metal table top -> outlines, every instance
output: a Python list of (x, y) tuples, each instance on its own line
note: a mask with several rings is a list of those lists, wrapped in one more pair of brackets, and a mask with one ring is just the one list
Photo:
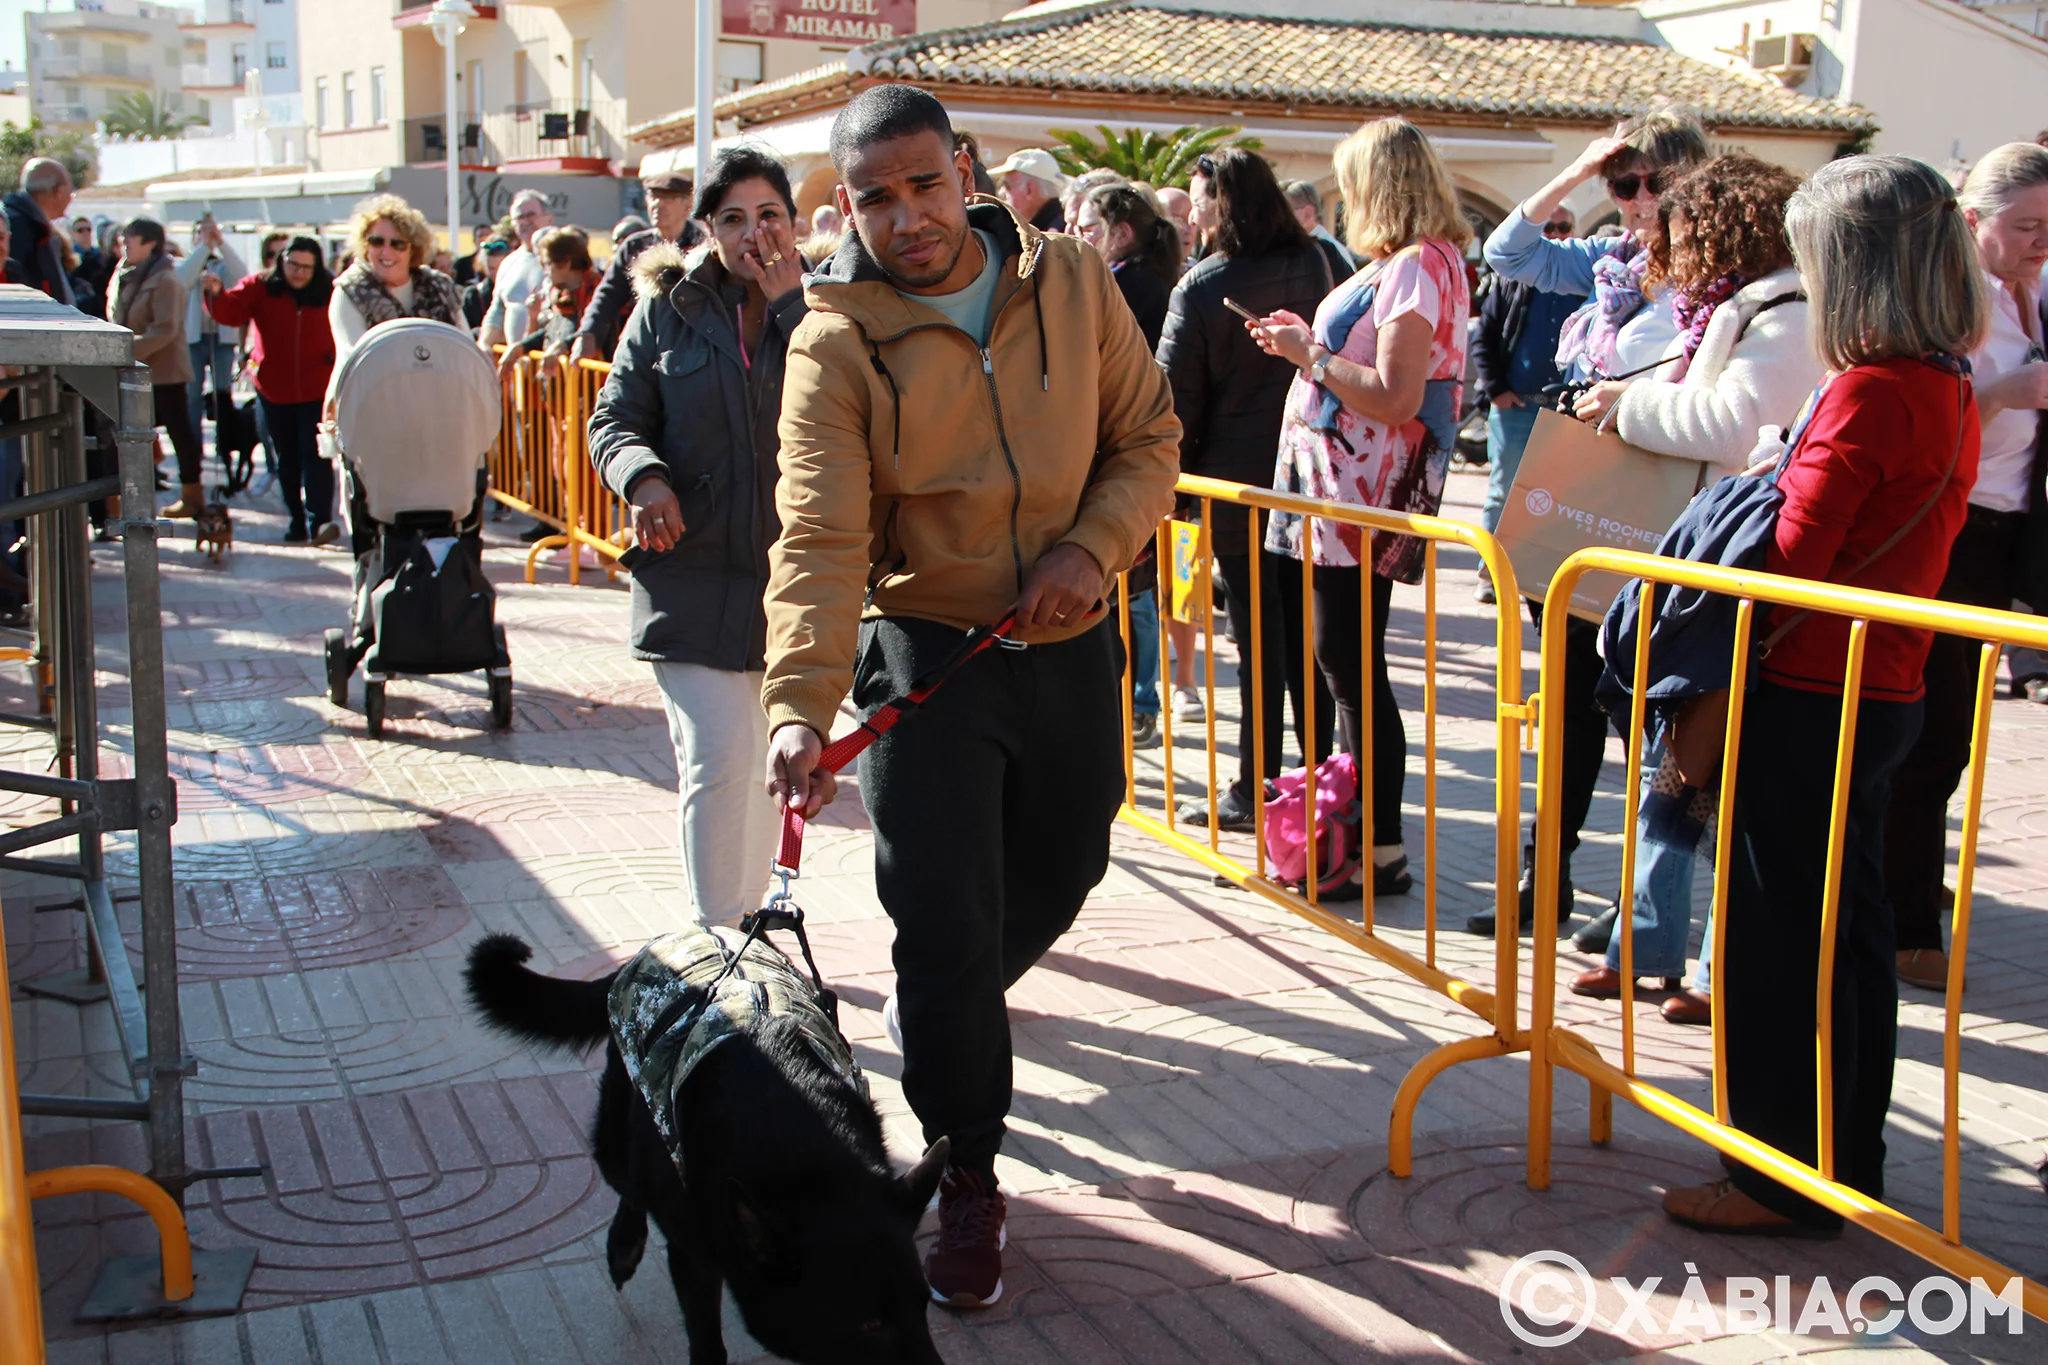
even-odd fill
[(0, 365), (111, 367), (126, 366), (133, 362), (134, 333), (124, 327), (90, 316), (24, 285), (0, 285)]

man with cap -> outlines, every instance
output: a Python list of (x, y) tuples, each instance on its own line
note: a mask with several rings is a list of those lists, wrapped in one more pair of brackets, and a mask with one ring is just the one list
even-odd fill
[(473, 334), (480, 329), (494, 297), (495, 281), (503, 262), (513, 249), (512, 240), (494, 233), (480, 235), (474, 254), (475, 279), (463, 289), (462, 304), (465, 319)]
[(1064, 227), (1063, 194), (1067, 181), (1052, 153), (1040, 148), (1022, 148), (989, 172), (998, 185), (998, 194), (1020, 219), (1045, 232), (1060, 233)]
[(635, 299), (632, 270), (636, 258), (658, 242), (672, 242), (687, 251), (704, 241), (704, 232), (691, 216), (693, 183), (689, 175), (676, 171), (664, 171), (643, 177), (642, 184), (652, 228), (616, 240), (613, 255), (580, 322), (571, 351), (572, 359), (609, 360), (630, 316)]

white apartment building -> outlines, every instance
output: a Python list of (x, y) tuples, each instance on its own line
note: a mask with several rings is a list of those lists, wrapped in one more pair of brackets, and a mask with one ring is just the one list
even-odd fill
[(235, 102), (251, 92), (250, 73), (256, 73), (255, 88), (268, 105), (282, 100), (288, 108), (297, 106), (300, 81), (297, 34), (297, 0), (197, 0), (196, 11), (181, 27), (188, 44), (181, 84), (192, 113), (206, 120), (206, 134), (225, 137), (240, 132)]
[(1798, 92), (1857, 104), (1873, 113), (1879, 126), (1870, 150), (1911, 155), (1958, 176), (1992, 147), (2014, 140), (2031, 140), (2048, 125), (2048, 36), (2048, 0), (1972, 4), (1938, 0), (1642, 0), (1638, 7), (1659, 40), (1686, 54), (1759, 80), (1772, 80)]
[[(459, 40), (454, 123), (448, 118), (441, 49), (428, 25), (426, 0), (296, 0), (305, 66), (302, 80), (311, 167), (318, 171), (442, 163), (452, 141), (463, 164), (506, 172), (617, 176), (636, 167), (643, 151), (625, 131), (687, 103), (695, 80), (692, 6), (672, 0), (529, 0), (483, 5)], [(716, 61), (722, 90), (737, 90), (794, 73), (876, 37), (994, 20), (1016, 0), (727, 0)]]
[(193, 17), (190, 11), (145, 0), (78, 0), (78, 8), (66, 11), (26, 13), (28, 91), (33, 113), (50, 126), (87, 128), (104, 118), (109, 107), (128, 93), (140, 91), (165, 98), (173, 109), (193, 114), (182, 91), (183, 68), (187, 60), (187, 40), (181, 24)]

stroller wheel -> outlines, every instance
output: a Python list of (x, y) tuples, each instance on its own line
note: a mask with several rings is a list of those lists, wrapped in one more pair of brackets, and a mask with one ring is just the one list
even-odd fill
[(325, 632), (324, 643), (325, 666), (330, 700), (337, 708), (346, 706), (348, 685), (354, 667), (350, 658), (346, 632), (331, 627)]
[(371, 738), (380, 738), (384, 727), (386, 694), (386, 685), (383, 681), (366, 681), (364, 691), (364, 710), (368, 733)]
[(510, 728), (513, 714), (512, 689), (512, 679), (510, 675), (493, 672), (488, 675), (488, 689), (492, 726), (501, 730)]

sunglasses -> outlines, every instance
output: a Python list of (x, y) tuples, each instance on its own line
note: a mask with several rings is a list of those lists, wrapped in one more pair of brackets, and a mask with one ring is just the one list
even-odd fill
[(1565, 239), (1571, 237), (1573, 233), (1573, 226), (1567, 223), (1549, 222), (1543, 226), (1543, 235), (1547, 238)]
[(1216, 162), (1208, 155), (1204, 154), (1198, 157), (1195, 166), (1195, 172), (1207, 178), (1214, 179), (1217, 175)]
[(1608, 179), (1606, 183), (1610, 198), (1617, 203), (1624, 203), (1634, 200), (1642, 189), (1647, 188), (1652, 196), (1660, 195), (1664, 190), (1666, 182), (1662, 171), (1652, 171), (1645, 174), (1632, 173)]
[(300, 271), (311, 273), (317, 269), (317, 263), (299, 258), (286, 257), (282, 263), (285, 269), (289, 271)]
[(368, 235), (364, 240), (366, 246), (373, 249), (390, 248), (396, 249), (409, 248), (410, 244), (407, 240), (395, 237), (388, 238), (380, 235)]

